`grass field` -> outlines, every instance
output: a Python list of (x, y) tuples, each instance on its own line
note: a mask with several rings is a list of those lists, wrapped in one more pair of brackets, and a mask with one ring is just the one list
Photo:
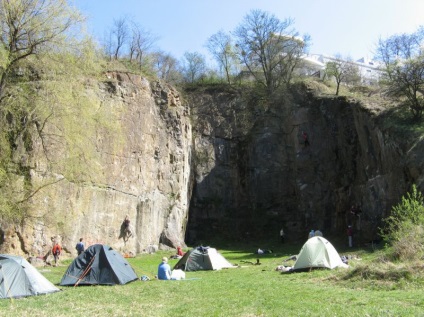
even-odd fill
[[(150, 277), (150, 281), (136, 281), (126, 285), (114, 286), (96, 286), (62, 287), (62, 291), (52, 294), (11, 300), (5, 299), (0, 301), (0, 316), (193, 316), (424, 316), (424, 299), (422, 271), (422, 264), (418, 264), (418, 273), (405, 268), (401, 264), (383, 263), (379, 259), (384, 257), (383, 251), (360, 250), (338, 250), (340, 254), (356, 256), (349, 269), (329, 270), (317, 270), (301, 273), (279, 273), (275, 269), (285, 259), (299, 251), (301, 246), (284, 244), (273, 246), (274, 253), (259, 256), (261, 265), (252, 265), (258, 257), (250, 247), (236, 246), (224, 246), (218, 249), (232, 264), (239, 264), (239, 268), (216, 271), (186, 272), (186, 280), (178, 281), (157, 281), (154, 277), (162, 256), (171, 256), (172, 252), (161, 251), (155, 254), (144, 254), (128, 260), (139, 276), (146, 275)], [(57, 267), (38, 268), (54, 285), (59, 283), (71, 260), (65, 260)], [(177, 261), (170, 259), (171, 268)]]

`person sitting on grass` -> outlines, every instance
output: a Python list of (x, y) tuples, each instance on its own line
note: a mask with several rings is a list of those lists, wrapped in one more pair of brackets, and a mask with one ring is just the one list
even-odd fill
[(181, 247), (179, 245), (177, 248), (177, 255), (181, 257), (184, 256), (185, 253), (183, 252)]
[(168, 263), (167, 264), (168, 260), (167, 257), (163, 257), (162, 260), (161, 264), (158, 267), (158, 275), (157, 275), (159, 280), (170, 280), (171, 278), (171, 269)]

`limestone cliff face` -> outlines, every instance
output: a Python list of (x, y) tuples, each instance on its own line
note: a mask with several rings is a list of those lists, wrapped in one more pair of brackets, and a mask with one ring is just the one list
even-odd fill
[[(82, 184), (71, 183), (60, 174), (51, 175), (44, 170), (45, 163), (40, 142), (36, 141), (30, 160), (32, 184), (52, 183), (38, 191), (31, 201), (30, 217), (19, 227), (2, 224), (4, 240), (1, 246), (3, 252), (36, 256), (43, 255), (51, 248), (53, 240), (59, 240), (69, 256), (75, 255), (75, 245), (81, 236), (87, 245), (103, 242), (124, 253), (138, 253), (152, 246), (183, 246), (187, 220), (187, 211), (190, 198), (191, 152), (191, 125), (189, 121), (189, 113), (182, 103), (178, 92), (171, 87), (148, 81), (142, 77), (123, 73), (109, 73), (106, 80), (101, 82), (91, 82), (87, 90), (108, 113), (110, 119), (119, 122), (121, 136), (108, 134), (97, 130), (96, 142), (101, 158), (99, 173)], [(130, 217), (132, 234), (127, 240), (122, 237), (122, 224), (126, 214)], [(112, 147), (110, 140), (119, 138), (120, 142)]]
[[(376, 238), (381, 219), (410, 187), (413, 182), (423, 187), (422, 170), (423, 164), (419, 162), (421, 141), (408, 150), (408, 141), (395, 139), (388, 129), (384, 130), (378, 126), (379, 114), (383, 110), (375, 106), (343, 97), (321, 97), (302, 87), (271, 105), (255, 102), (251, 107), (246, 99), (232, 92), (218, 94), (206, 91), (192, 94), (189, 102), (195, 118), (194, 137), (195, 180), (187, 237), (188, 241), (206, 241), (210, 238), (219, 236), (239, 240), (278, 237), (279, 228), (284, 227), (289, 240), (304, 239), (311, 229), (320, 229), (327, 236), (344, 237), (347, 225), (353, 224), (358, 239), (365, 242)], [(357, 218), (348, 212), (353, 204), (361, 206), (362, 214)], [(304, 147), (302, 130), (309, 135), (310, 146)]]
[[(54, 240), (60, 240), (68, 256), (75, 256), (75, 243), (83, 236), (87, 245), (103, 242), (124, 253), (136, 253), (153, 250), (154, 246), (173, 247), (209, 241), (218, 237), (233, 240), (277, 239), (282, 226), (289, 241), (305, 239), (310, 229), (321, 229), (326, 236), (344, 237), (346, 226), (352, 223), (361, 242), (375, 239), (382, 219), (415, 182), (422, 191), (424, 186), (423, 165), (424, 142), (420, 140), (402, 140), (381, 124), (383, 109), (370, 102), (318, 94), (302, 84), (272, 103), (232, 88), (214, 88), (186, 91), (184, 101), (174, 88), (133, 75), (122, 73), (108, 73), (107, 79), (99, 82), (91, 81), (87, 86), (87, 92), (120, 128), (116, 135), (100, 128), (93, 137), (100, 157), (98, 172), (86, 181), (77, 183), (70, 181), (59, 172), (52, 174), (47, 171), (42, 142), (35, 138), (31, 153), (20, 152), (31, 172), (30, 181), (38, 190), (32, 198), (28, 217), (22, 225), (0, 224), (1, 252), (37, 256), (46, 254)], [(132, 234), (127, 240), (122, 237), (122, 224), (126, 215), (130, 217)], [(354, 217), (348, 212), (353, 204), (361, 206), (361, 217)], [(308, 132), (310, 145), (305, 148), (301, 131)]]

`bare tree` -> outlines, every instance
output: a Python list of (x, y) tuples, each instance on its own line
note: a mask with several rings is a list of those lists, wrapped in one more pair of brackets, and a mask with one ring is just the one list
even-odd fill
[(197, 52), (187, 52), (184, 54), (183, 69), (183, 74), (187, 82), (193, 83), (200, 79), (205, 75), (206, 71), (206, 62), (204, 56)]
[(424, 108), (424, 53), (422, 50), (422, 45), (424, 38), (424, 27), (420, 27), (416, 32), (409, 34), (394, 35), (386, 39), (380, 39), (377, 46), (377, 51), (376, 58), (383, 62), (385, 66), (385, 82), (387, 85), (387, 91), (389, 95), (399, 98), (402, 105), (408, 108), (411, 112), (414, 120), (418, 120), (422, 119)]
[(289, 83), (292, 77), (293, 71), (296, 66), (300, 61), (300, 57), (307, 45), (309, 38), (305, 37), (302, 39), (298, 37), (298, 33), (292, 28), (293, 20), (289, 19), (281, 21), (275, 16), (266, 12), (259, 10), (253, 10), (245, 16), (243, 21), (237, 28), (234, 33), (237, 38), (236, 46), (238, 47), (240, 59), (257, 82), (265, 87), (270, 94), (283, 83)]
[(84, 20), (80, 14), (69, 7), (66, 0), (18, 0), (14, 1), (4, 0), (0, 2), (0, 52), (5, 58), (0, 66), (0, 103), (4, 95), (8, 79), (18, 62), (47, 49), (51, 49), (67, 37), (67, 32)]
[(181, 75), (179, 71), (179, 65), (178, 60), (171, 55), (160, 51), (152, 54), (154, 62), (154, 66), (158, 77), (162, 80), (169, 82), (176, 82), (180, 80)]
[(218, 33), (212, 35), (207, 41), (206, 46), (208, 50), (216, 60), (222, 70), (224, 71), (227, 82), (231, 85), (231, 78), (233, 74), (235, 67), (237, 63), (237, 56), (233, 46), (231, 36), (223, 31), (219, 31)]
[(117, 20), (114, 20), (113, 26), (111, 30), (111, 41), (113, 52), (113, 57), (116, 61), (118, 59), (122, 50), (124, 46), (128, 44), (129, 36), (129, 31), (128, 26), (126, 20), (127, 19), (123, 17)]
[(130, 44), (129, 55), (130, 61), (136, 59), (138, 63), (142, 64), (142, 59), (146, 54), (154, 45), (158, 38), (158, 37), (154, 35), (137, 24), (133, 22), (131, 28), (131, 40)]
[(328, 77), (333, 77), (336, 82), (336, 94), (338, 96), (341, 82), (346, 84), (359, 82), (360, 79), (358, 66), (354, 64), (350, 58), (343, 58), (342, 56), (338, 55), (334, 60), (326, 63), (326, 68), (325, 72)]
[(110, 60), (112, 60), (114, 48), (113, 45), (112, 33), (109, 31), (105, 31), (103, 37), (103, 41), (102, 45), (104, 53), (109, 59)]

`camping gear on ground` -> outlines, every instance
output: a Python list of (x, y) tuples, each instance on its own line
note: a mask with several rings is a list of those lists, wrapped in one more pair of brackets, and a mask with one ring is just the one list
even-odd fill
[(59, 291), (61, 290), (55, 286), (49, 281), (34, 267), (26, 260), (19, 256), (0, 254), (0, 298), (15, 298), (38, 295), (51, 293)]
[(180, 280), (185, 279), (185, 272), (179, 269), (174, 269), (172, 272), (171, 276), (171, 280)]
[(235, 267), (222, 256), (215, 248), (205, 247), (197, 247), (185, 253), (185, 254), (177, 263), (174, 267), (174, 269), (180, 269), (184, 271), (212, 270), (219, 270), (223, 268), (231, 268)]
[(82, 253), (70, 264), (59, 285), (66, 286), (89, 285), (106, 285), (125, 284), (139, 279), (138, 278), (134, 270), (125, 258), (119, 253), (106, 245), (96, 244), (89, 247)]
[(297, 259), (293, 267), (294, 271), (298, 270), (314, 268), (326, 268), (333, 269), (339, 267), (349, 267), (343, 263), (340, 256), (334, 247), (329, 241), (322, 237), (316, 236), (307, 240), (301, 249), (300, 253), (298, 254)]
[(150, 278), (146, 275), (142, 275), (140, 278), (141, 281), (150, 281)]

